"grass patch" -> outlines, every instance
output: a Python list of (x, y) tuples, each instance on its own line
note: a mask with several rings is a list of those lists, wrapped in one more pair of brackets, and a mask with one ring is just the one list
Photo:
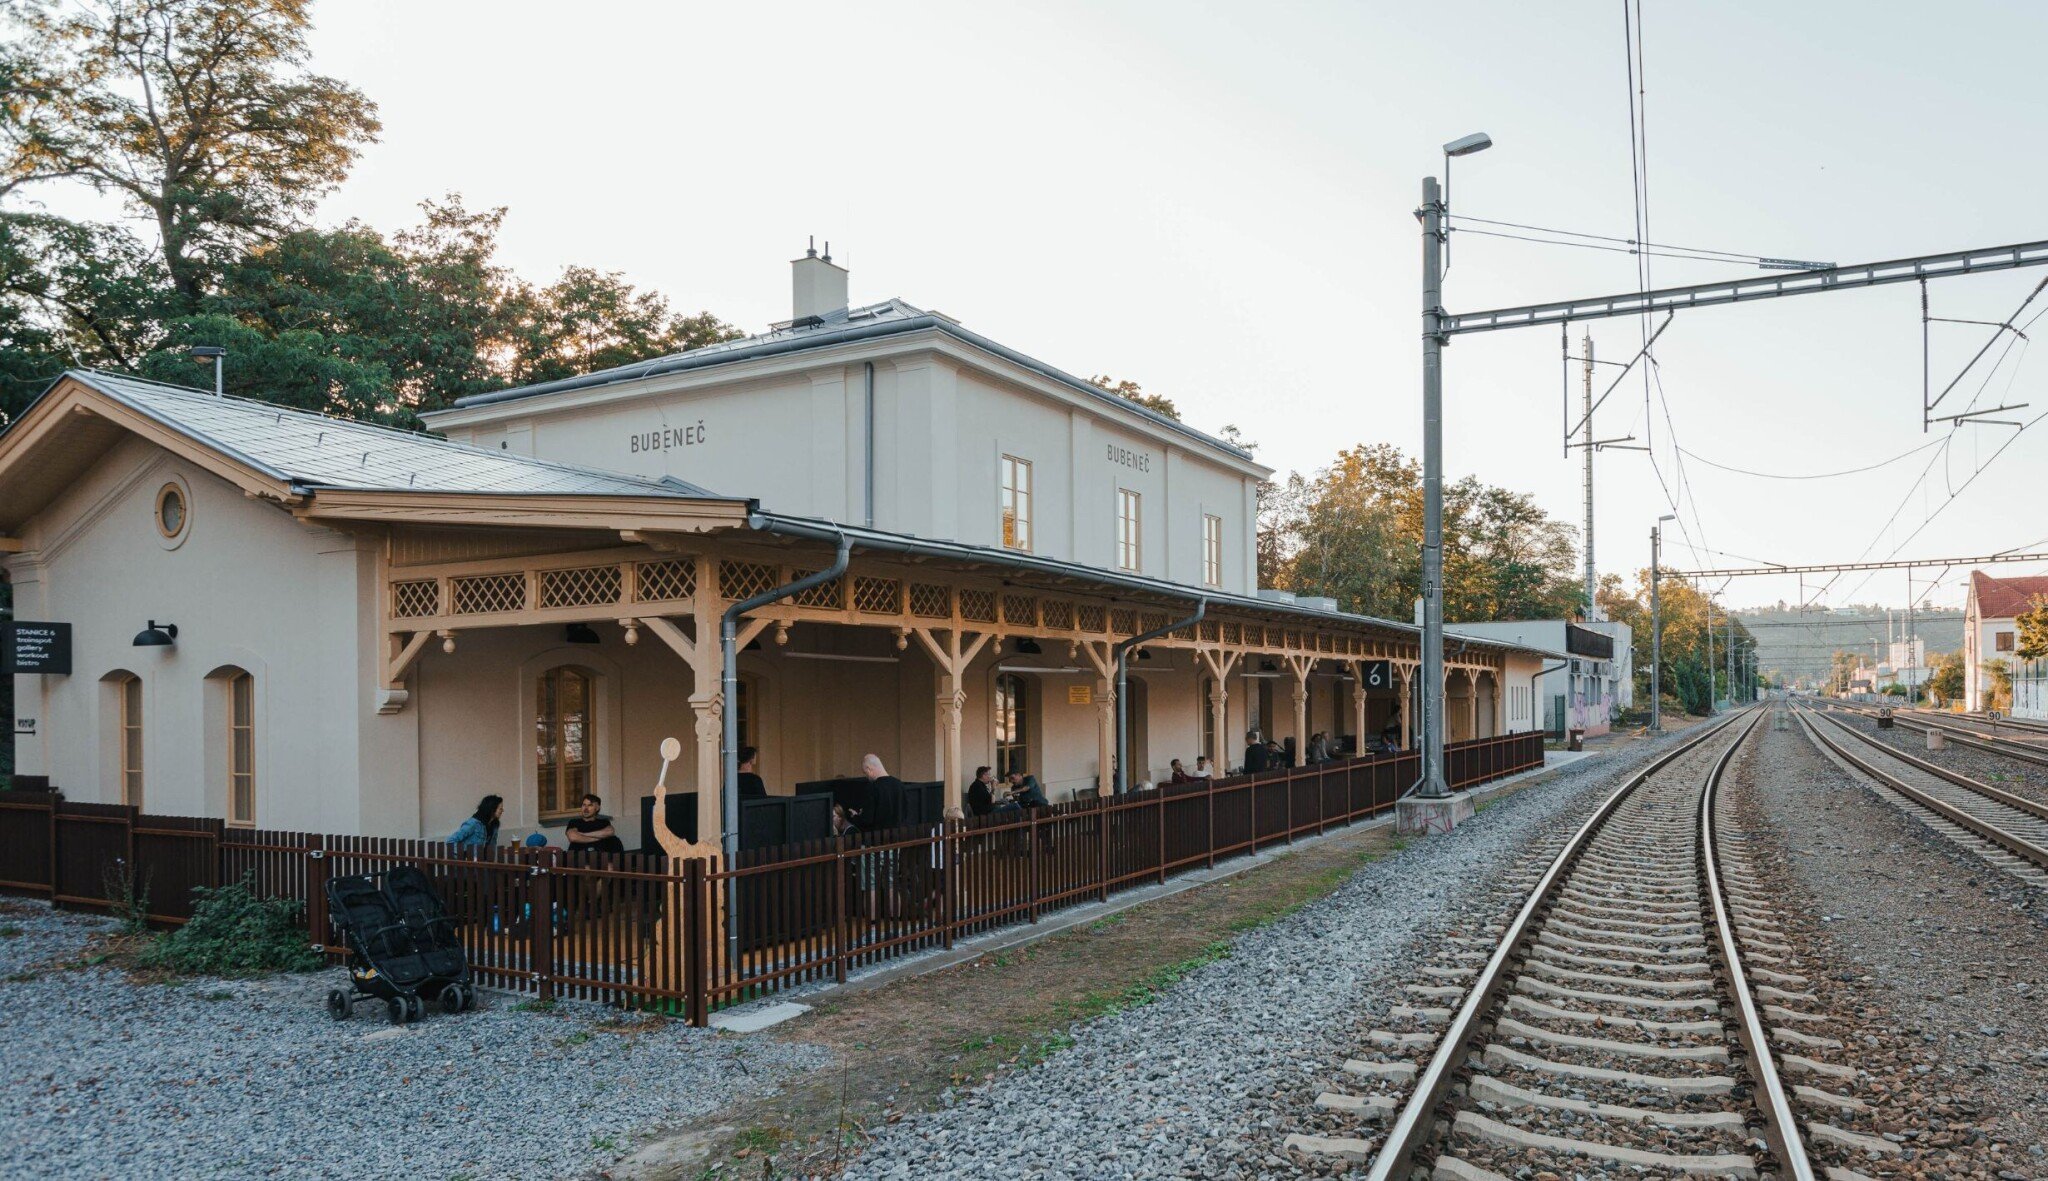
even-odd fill
[(621, 1150), (617, 1138), (607, 1135), (598, 1135), (591, 1138), (591, 1148), (595, 1151), (607, 1153), (615, 1153)]
[(570, 1047), (579, 1046), (587, 1043), (591, 1040), (593, 1035), (588, 1030), (579, 1030), (563, 1038), (557, 1039), (556, 1044), (560, 1047)]
[(0, 926), (0, 938), (17, 938), (22, 937), (26, 933), (24, 928), (12, 925)]
[(734, 1137), (734, 1156), (762, 1155), (774, 1153), (790, 1136), (786, 1129), (774, 1126), (753, 1126), (743, 1130)]
[(514, 1011), (525, 1012), (551, 1012), (557, 1007), (557, 1003), (553, 998), (547, 999), (531, 999), (519, 1002), (512, 1006)]
[(1098, 919), (1089, 924), (1088, 930), (1094, 933), (1100, 933), (1108, 930), (1122, 923), (1130, 911), (1125, 910)]

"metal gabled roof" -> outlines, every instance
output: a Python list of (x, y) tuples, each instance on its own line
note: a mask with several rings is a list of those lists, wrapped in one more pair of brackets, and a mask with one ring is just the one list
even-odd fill
[(877, 304), (841, 309), (824, 315), (778, 325), (770, 331), (574, 377), (468, 396), (453, 403), (456, 410), (490, 406), (539, 396), (637, 381), (646, 378), (929, 329), (938, 330), (1099, 401), (1150, 420), (1160, 427), (1243, 460), (1255, 462), (1251, 452), (1108, 391), (1092, 383), (968, 329), (952, 318), (893, 298)]
[(731, 500), (673, 478), (651, 479), (540, 460), (506, 451), (477, 448), (424, 434), (300, 411), (262, 402), (94, 370), (71, 370), (64, 375), (179, 433), (273, 477), (308, 488), (498, 494), (631, 496)]

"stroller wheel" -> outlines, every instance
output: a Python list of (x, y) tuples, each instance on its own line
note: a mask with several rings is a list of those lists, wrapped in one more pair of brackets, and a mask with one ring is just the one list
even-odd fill
[(348, 995), (339, 989), (332, 989), (326, 996), (326, 1009), (331, 1018), (337, 1021), (345, 1020), (351, 1015), (351, 1006)]
[(474, 1010), (479, 1003), (480, 995), (476, 987), (472, 984), (465, 983), (463, 986), (466, 1009)]
[(406, 1002), (406, 998), (395, 996), (387, 1000), (386, 1004), (390, 1025), (401, 1025), (407, 1020), (410, 1012), (410, 1007)]
[(408, 1009), (407, 1021), (417, 1021), (423, 1019), (426, 1014), (426, 1003), (420, 996), (412, 995), (406, 998)]
[(444, 1013), (451, 1014), (459, 1012), (466, 1007), (467, 996), (460, 984), (450, 983), (441, 990), (438, 998), (440, 1007)]

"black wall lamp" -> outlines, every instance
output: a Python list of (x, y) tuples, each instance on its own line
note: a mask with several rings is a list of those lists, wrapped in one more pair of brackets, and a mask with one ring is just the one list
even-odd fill
[(165, 647), (174, 645), (178, 632), (178, 627), (174, 624), (166, 624), (159, 626), (153, 619), (148, 621), (146, 628), (134, 636), (133, 647)]
[(1042, 655), (1043, 649), (1035, 639), (1027, 637), (1017, 639), (1013, 649), (1016, 654)]
[(565, 642), (572, 644), (596, 645), (601, 643), (601, 639), (597, 632), (586, 623), (571, 623), (566, 625), (565, 632)]

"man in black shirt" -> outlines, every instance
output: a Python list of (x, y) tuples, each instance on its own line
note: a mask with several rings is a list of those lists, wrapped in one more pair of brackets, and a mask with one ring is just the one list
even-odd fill
[(568, 822), (565, 834), (570, 852), (592, 852), (621, 853), (625, 852), (622, 840), (617, 836), (612, 820), (601, 813), (601, 798), (594, 794), (585, 794), (582, 800), (580, 815)]
[(900, 779), (888, 773), (878, 755), (868, 754), (863, 758), (863, 773), (869, 782), (867, 796), (853, 819), (863, 832), (874, 832), (895, 828), (903, 822), (905, 788)]
[(1243, 770), (1247, 774), (1258, 774), (1269, 768), (1269, 754), (1257, 731), (1247, 733), (1247, 745), (1244, 758)]
[(741, 746), (738, 751), (738, 798), (742, 800), (766, 798), (767, 794), (764, 780), (757, 772), (758, 750), (753, 746)]
[(974, 778), (966, 790), (966, 802), (969, 815), (977, 817), (987, 815), (994, 810), (993, 779), (992, 768), (985, 766), (977, 767)]

